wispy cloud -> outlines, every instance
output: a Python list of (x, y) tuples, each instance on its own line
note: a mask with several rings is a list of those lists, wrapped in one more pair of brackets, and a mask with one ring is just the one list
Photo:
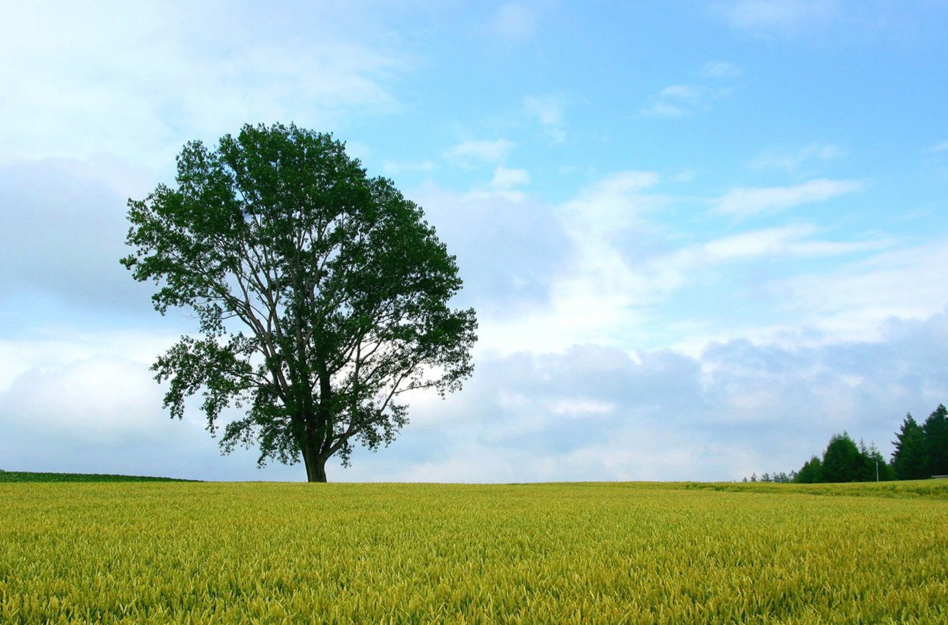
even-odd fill
[(735, 0), (717, 5), (717, 10), (732, 27), (763, 35), (776, 34), (794, 34), (811, 27), (828, 22), (838, 11), (838, 0)]
[(818, 270), (811, 273), (801, 273), (773, 283), (768, 287), (775, 293), (779, 293), (787, 307), (791, 307), (801, 324), (807, 324), (833, 334), (839, 339), (876, 339), (872, 332), (889, 317), (922, 318), (945, 306), (946, 291), (941, 276), (931, 268), (948, 266), (948, 248), (943, 240), (933, 244), (909, 248), (891, 249), (833, 270)]
[(705, 80), (698, 84), (674, 84), (666, 87), (650, 99), (649, 105), (641, 110), (643, 114), (651, 116), (678, 117), (710, 110), (713, 102), (726, 97), (731, 94), (731, 88), (722, 83), (738, 78), (742, 73), (737, 66), (725, 61), (713, 60), (703, 66), (700, 73)]
[(661, 90), (652, 100), (649, 106), (641, 111), (647, 115), (678, 117), (694, 113), (708, 108), (708, 103), (713, 97), (713, 92), (705, 87), (690, 85), (671, 85)]
[(541, 125), (546, 135), (558, 143), (566, 139), (565, 118), (565, 106), (563, 97), (553, 96), (538, 97), (534, 96), (529, 96), (524, 99), (524, 107), (527, 115)]
[(51, 155), (83, 159), (102, 153), (141, 160), (144, 153), (158, 169), (186, 139), (217, 137), (246, 123), (296, 120), (331, 128), (347, 117), (391, 113), (400, 107), (390, 81), (408, 67), (403, 56), (378, 42), (384, 39), (370, 28), (357, 39), (341, 37), (334, 27), (346, 20), (343, 11), (326, 11), (324, 19), (280, 22), (278, 34), (256, 22), (278, 23), (288, 14), (262, 16), (258, 9), (235, 10), (194, 6), (193, 10), (159, 10), (157, 6), (64, 5), (30, 5), (6, 20), (17, 25), (16, 31), (5, 29), (0, 39), (0, 83), (4, 97), (4, 117), (17, 122), (0, 125), (0, 159), (8, 153), (28, 158)]
[[(663, 210), (676, 201), (654, 191), (659, 178), (655, 173), (630, 171), (607, 176), (557, 208), (555, 214), (569, 244), (559, 252), (559, 270), (549, 276), (545, 305), (511, 318), (484, 317), (484, 345), (499, 352), (557, 350), (576, 343), (622, 343), (629, 334), (648, 334), (641, 328), (650, 327), (652, 316), (680, 315), (693, 320), (696, 312), (675, 309), (675, 297), (692, 298), (709, 282), (726, 281), (733, 288), (761, 289), (773, 276), (745, 281), (741, 267), (751, 267), (766, 259), (781, 274), (800, 259), (839, 259), (827, 264), (838, 265), (848, 257), (888, 251), (896, 244), (888, 237), (827, 238), (819, 224), (801, 223), (763, 228), (690, 242), (668, 237), (663, 228)], [(821, 199), (858, 187), (856, 183), (841, 182), (822, 189), (823, 181), (814, 181), (809, 186), (744, 190), (749, 197), (731, 199), (730, 210), (744, 212), (768, 210)], [(714, 306), (698, 316), (710, 323), (730, 327), (733, 321)], [(687, 332), (693, 340), (705, 330)]]
[[(549, 207), (534, 200), (521, 188), (529, 183), (529, 174), (524, 170), (496, 166), (490, 184), (462, 193), (440, 189), (434, 182), (412, 195), (423, 207), (430, 222), (437, 225), (439, 237), (457, 257), (465, 285), (460, 297), (464, 298), (464, 305), (475, 306), (481, 319), (494, 315), (507, 319), (546, 301), (552, 276), (562, 270), (564, 254), (570, 243)], [(492, 342), (489, 338), (479, 344)]]
[[(542, 230), (555, 225), (563, 237), (552, 259), (555, 269), (546, 276), (544, 305), (521, 311), (517, 316), (486, 316), (481, 319), (482, 334), (481, 345), (488, 350), (509, 353), (521, 350), (542, 351), (562, 349), (576, 343), (604, 341), (634, 324), (634, 305), (655, 300), (656, 287), (651, 276), (634, 271), (625, 258), (624, 242), (647, 226), (646, 216), (661, 202), (661, 198), (644, 192), (658, 182), (658, 176), (652, 172), (628, 171), (613, 174), (598, 181), (564, 204), (553, 207), (542, 207), (538, 214), (543, 218), (534, 225)], [(523, 245), (523, 237), (518, 237), (518, 245)]]
[(819, 231), (818, 227), (808, 224), (792, 225), (753, 231), (721, 238), (702, 245), (701, 250), (711, 259), (732, 260), (779, 256), (786, 256), (810, 258), (823, 257), (878, 250), (888, 247), (892, 242), (885, 240), (872, 240), (848, 242), (839, 242), (816, 240), (812, 239)]
[(770, 187), (747, 187), (733, 189), (713, 202), (712, 212), (744, 218), (763, 213), (779, 212), (801, 205), (825, 201), (843, 195), (857, 191), (863, 187), (860, 181), (818, 179), (792, 186)]
[(948, 151), (948, 141), (943, 141), (933, 146), (925, 151), (928, 152), (935, 153)]
[(437, 167), (434, 162), (428, 160), (418, 162), (387, 161), (383, 165), (383, 171), (389, 175), (397, 175), (403, 173), (414, 173), (421, 172), (421, 173), (434, 171)]
[(537, 27), (538, 18), (537, 11), (523, 3), (509, 3), (500, 7), (494, 14), (490, 23), (491, 29), (498, 34), (509, 39), (525, 39), (530, 37), (534, 34)]
[(509, 190), (530, 183), (530, 175), (525, 169), (510, 169), (499, 165), (494, 171), (491, 187), (496, 190)]
[(742, 73), (741, 69), (730, 62), (718, 60), (714, 60), (706, 63), (702, 69), (702, 75), (709, 78), (722, 79), (734, 79), (739, 77)]
[(642, 223), (643, 216), (651, 201), (642, 193), (658, 184), (660, 177), (655, 172), (639, 171), (626, 171), (615, 173), (605, 177), (581, 192), (574, 198), (561, 207), (560, 214), (574, 235), (596, 247), (603, 241), (626, 229)]
[(750, 161), (749, 165), (752, 169), (781, 171), (792, 174), (798, 174), (810, 164), (830, 161), (844, 157), (844, 151), (838, 146), (830, 144), (812, 143), (800, 149), (794, 150), (770, 150), (758, 156)]
[(705, 94), (704, 90), (698, 87), (686, 85), (672, 85), (662, 90), (659, 95), (664, 98), (675, 99), (694, 102), (699, 100)]
[(455, 159), (468, 161), (473, 160), (489, 163), (497, 163), (503, 161), (515, 145), (512, 141), (503, 139), (495, 140), (476, 140), (463, 142), (451, 148), (445, 153), (447, 157)]

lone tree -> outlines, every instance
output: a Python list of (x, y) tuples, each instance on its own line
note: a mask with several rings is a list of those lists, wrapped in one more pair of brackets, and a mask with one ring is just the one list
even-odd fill
[(272, 459), (289, 464), (304, 460), (308, 481), (326, 482), (325, 463), (336, 453), (347, 467), (356, 441), (374, 450), (391, 442), (407, 421), (406, 392), (435, 388), (441, 395), (458, 389), (474, 370), (470, 354), (477, 324), (474, 309), (451, 309), (449, 302), (462, 286), (455, 261), (423, 218), (423, 211), (383, 178), (369, 178), (358, 160), (346, 156), (344, 145), (326, 134), (278, 124), (244, 127), (236, 138), (226, 134), (212, 153), (199, 141), (187, 143), (177, 160), (177, 188), (160, 185), (142, 201), (129, 200), (127, 243), (135, 252), (121, 260), (137, 281), (155, 281), (154, 308), (163, 315), (173, 306), (192, 310), (199, 323), (200, 338), (185, 336), (153, 365), (157, 381), (170, 381), (164, 404), (173, 417), (183, 418), (186, 397), (201, 393), (209, 432), (216, 434), (226, 407), (247, 408), (242, 418), (226, 423), (220, 445), (226, 454), (238, 445), (260, 447), (259, 466)]

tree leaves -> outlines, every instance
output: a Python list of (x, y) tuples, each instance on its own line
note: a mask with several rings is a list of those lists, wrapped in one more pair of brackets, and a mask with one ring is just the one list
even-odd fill
[(407, 420), (407, 408), (394, 400), (408, 390), (431, 388), (443, 393), (458, 389), (474, 368), (469, 352), (477, 336), (474, 310), (451, 310), (448, 302), (462, 287), (455, 261), (424, 219), (422, 209), (402, 196), (389, 180), (368, 177), (357, 160), (348, 158), (343, 145), (325, 134), (279, 125), (245, 126), (236, 138), (226, 134), (212, 153), (199, 142), (187, 143), (178, 158), (177, 189), (161, 185), (143, 201), (129, 201), (130, 228), (126, 242), (136, 250), (122, 261), (137, 280), (157, 282), (154, 305), (162, 315), (171, 307), (189, 308), (197, 315), (202, 340), (185, 337), (154, 365), (159, 379), (171, 381), (165, 404), (180, 419), (186, 397), (202, 391), (209, 430), (214, 431), (222, 411), (233, 403), (249, 402), (247, 417), (228, 423), (221, 445), (226, 452), (236, 444), (260, 444), (261, 463), (271, 458), (290, 463), (303, 457), (312, 478), (311, 464), (321, 465), (335, 452), (348, 462), (353, 437), (372, 450), (389, 443)]

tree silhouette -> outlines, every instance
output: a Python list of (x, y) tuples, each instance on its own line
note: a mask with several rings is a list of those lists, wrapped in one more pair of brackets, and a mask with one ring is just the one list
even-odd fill
[(277, 124), (271, 127), (246, 125), (236, 138), (226, 134), (212, 153), (200, 142), (190, 142), (178, 157), (177, 189), (161, 185), (143, 201), (129, 201), (130, 228), (126, 242), (136, 250), (122, 261), (138, 281), (153, 281), (160, 286), (152, 300), (159, 313), (178, 306), (194, 312), (202, 338), (185, 336), (152, 366), (158, 380), (170, 382), (164, 402), (174, 417), (183, 417), (186, 398), (201, 392), (209, 429), (213, 434), (226, 407), (246, 408), (245, 416), (225, 424), (221, 447), (226, 453), (236, 445), (259, 446), (261, 466), (269, 459), (290, 463), (304, 460), (308, 481), (326, 481), (325, 462), (337, 453), (347, 465), (355, 442), (373, 449), (388, 444), (407, 421), (406, 393), (431, 388), (443, 394), (457, 389), (471, 373), (476, 324), (474, 309), (454, 310), (448, 304), (461, 287), (457, 264), (423, 218), (422, 209), (408, 200), (385, 178), (371, 178), (332, 136)]

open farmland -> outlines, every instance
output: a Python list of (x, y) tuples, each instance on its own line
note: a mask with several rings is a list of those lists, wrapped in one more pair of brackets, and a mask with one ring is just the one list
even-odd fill
[(205, 483), (0, 483), (0, 622), (5, 623), (611, 623), (948, 623), (948, 483), (924, 483), (847, 486), (624, 484), (448, 485)]

